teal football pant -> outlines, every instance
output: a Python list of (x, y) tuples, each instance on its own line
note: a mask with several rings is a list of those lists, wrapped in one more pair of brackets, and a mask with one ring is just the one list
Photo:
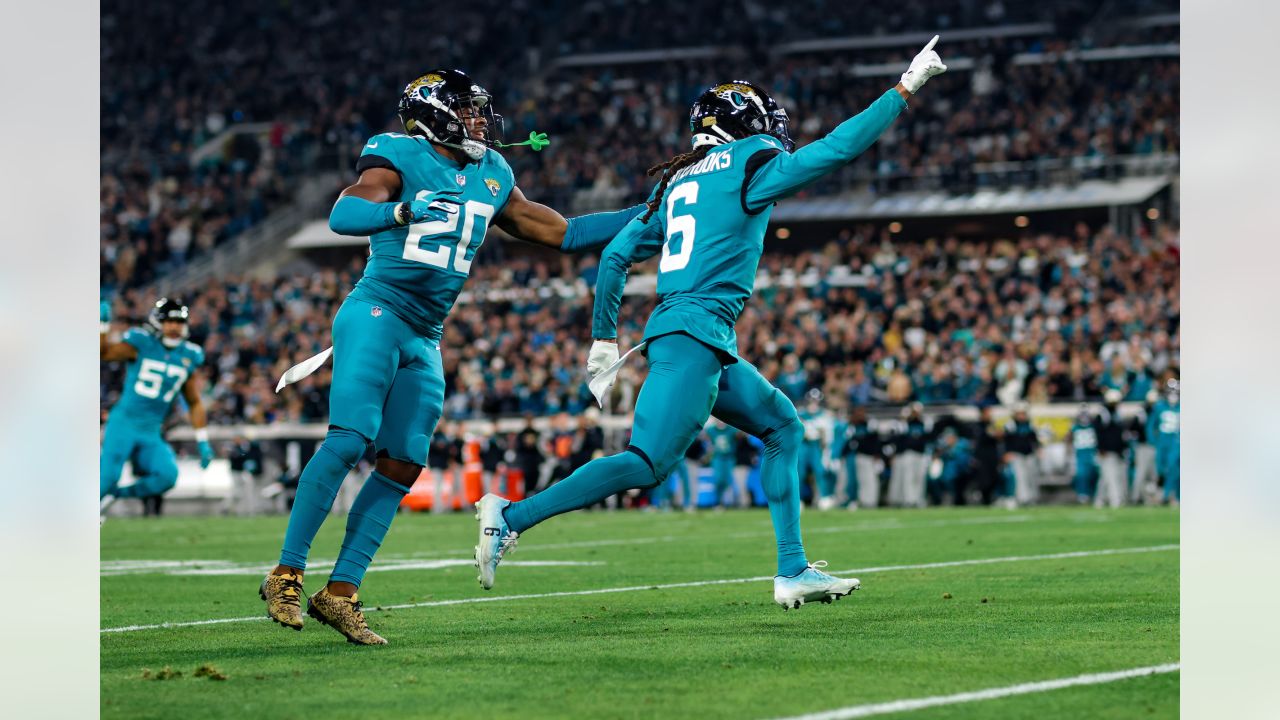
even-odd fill
[(724, 505), (724, 492), (733, 485), (734, 457), (730, 455), (715, 455), (710, 462), (714, 481), (716, 506)]
[(1163, 496), (1166, 501), (1171, 499), (1180, 501), (1180, 444), (1175, 441), (1157, 446), (1158, 457), (1157, 461), (1161, 475), (1165, 481)]
[(805, 441), (802, 446), (800, 453), (798, 475), (799, 479), (802, 483), (807, 481), (808, 476), (812, 474), (815, 483), (816, 497), (830, 497), (834, 492), (834, 483), (826, 471), (823, 461), (823, 452), (821, 442)]
[[(330, 394), (330, 427), (325, 439), (303, 470), (280, 557), (281, 565), (304, 569), (312, 541), (330, 510), (344, 479), (373, 441), (377, 454), (424, 467), (430, 438), (442, 411), (444, 396), (443, 369), (438, 346), (413, 331), (405, 322), (385, 308), (349, 297), (340, 308), (333, 323), (334, 363)], [(366, 565), (390, 524), (398, 499), (390, 492), (369, 499), (372, 511), (348, 518), (349, 526), (367, 516), (376, 529), (349, 528), (349, 538), (377, 538), (378, 543), (364, 542), (354, 566)], [(358, 585), (365, 569), (358, 567), (338, 578)], [(388, 485), (373, 478), (365, 482), (371, 495)]]
[[(178, 473), (175, 453), (172, 448), (164, 439), (158, 429), (136, 427), (124, 420), (109, 418), (105, 428), (100, 459), (100, 499), (110, 494), (122, 497), (145, 497), (163, 494), (176, 484)], [(125, 463), (132, 461), (135, 483), (127, 488), (117, 488)]]
[(330, 393), (330, 425), (351, 430), (372, 441), (378, 454), (425, 467), (429, 440), (442, 413), (444, 398), (443, 366), (438, 346), (415, 332), (402, 320), (387, 309), (349, 297), (339, 309), (333, 324), (333, 374)]
[(534, 496), (511, 505), (503, 512), (511, 529), (521, 533), (550, 517), (592, 505), (610, 495), (630, 489), (652, 487), (668, 476), (713, 413), (724, 422), (761, 439), (765, 445), (762, 478), (778, 542), (779, 575), (795, 575), (807, 566), (799, 530), (800, 505), (797, 472), (798, 453), (803, 429), (792, 404), (748, 363), (740, 362), (724, 367), (717, 352), (682, 332), (651, 339), (648, 348), (649, 372), (637, 400), (630, 446), (623, 453), (591, 461), (557, 484)]

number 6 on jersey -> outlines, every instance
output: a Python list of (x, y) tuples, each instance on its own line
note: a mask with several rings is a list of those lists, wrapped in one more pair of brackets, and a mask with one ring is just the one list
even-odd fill
[[(690, 181), (677, 186), (667, 197), (667, 233), (659, 266), (659, 272), (669, 272), (681, 270), (688, 265), (695, 241), (696, 229), (695, 218), (690, 214), (674, 215), (674, 206), (676, 202), (682, 200), (688, 205), (696, 204), (699, 190), (697, 181)], [(678, 250), (672, 252), (672, 242), (677, 233), (682, 237)]]

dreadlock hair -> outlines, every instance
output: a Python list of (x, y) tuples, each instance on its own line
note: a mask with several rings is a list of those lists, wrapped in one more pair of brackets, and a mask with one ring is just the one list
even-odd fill
[(680, 170), (702, 160), (713, 146), (708, 144), (699, 146), (686, 153), (680, 154), (663, 163), (654, 166), (648, 169), (647, 175), (652, 176), (662, 171), (662, 177), (657, 187), (653, 198), (646, 203), (648, 209), (641, 219), (641, 223), (647, 223), (650, 218), (661, 206), (665, 192), (671, 178)]

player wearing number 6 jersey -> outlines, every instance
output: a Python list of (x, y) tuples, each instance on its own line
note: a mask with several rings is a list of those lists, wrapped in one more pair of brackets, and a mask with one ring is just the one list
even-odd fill
[[(152, 308), (147, 325), (128, 329), (117, 344), (109, 341), (110, 305), (102, 302), (100, 355), (101, 361), (127, 361), (126, 378), (120, 399), (111, 411), (104, 431), (100, 467), (100, 497), (104, 508), (116, 497), (141, 497), (147, 510), (159, 511), (159, 498), (177, 482), (178, 470), (174, 452), (161, 435), (162, 425), (177, 395), (181, 393), (188, 406), (191, 421), (196, 430), (202, 467), (207, 467), (214, 457), (207, 437), (206, 414), (198, 390), (195, 371), (204, 363), (204, 351), (187, 339), (189, 310), (179, 301), (161, 298)], [(125, 463), (132, 461), (135, 483), (123, 488), (117, 487)]]
[(436, 70), (407, 85), (398, 110), (406, 132), (379, 134), (368, 140), (356, 165), (359, 180), (342, 192), (330, 215), (330, 228), (343, 235), (370, 236), (371, 253), (363, 276), (341, 306), (333, 322), (333, 366), (328, 434), (302, 473), (278, 565), (259, 588), (271, 619), (300, 631), (302, 581), (310, 546), (346, 475), (372, 444), (377, 455), (375, 469), (358, 494), (348, 516), (346, 535), (327, 586), (308, 599), (308, 614), (361, 645), (387, 642), (367, 628), (356, 592), (404, 497), (426, 463), (429, 441), (443, 408), (445, 383), (439, 345), (444, 320), (460, 292), (490, 224), (519, 239), (569, 252), (601, 248), (644, 206), (567, 220), (555, 211), (527, 200), (517, 187), (510, 167), (494, 148), (501, 146), (501, 117), (494, 113), (490, 94), (458, 70)]
[(663, 173), (644, 216), (631, 221), (604, 251), (598, 277), (593, 334), (597, 339), (587, 366), (594, 377), (611, 367), (618, 356), (615, 339), (617, 315), (629, 265), (661, 253), (657, 283), (658, 303), (645, 328), (649, 371), (636, 403), (630, 446), (620, 454), (592, 461), (544, 492), (513, 505), (492, 494), (480, 500), (480, 542), (475, 551), (482, 587), (492, 588), (496, 566), (521, 533), (552, 516), (589, 505), (617, 492), (659, 483), (712, 415), (763, 440), (766, 450), (761, 474), (777, 538), (778, 562), (774, 599), (785, 608), (842, 597), (858, 587), (857, 579), (839, 579), (820, 571), (824, 563), (808, 564), (800, 537), (797, 459), (804, 432), (793, 404), (738, 355), (734, 326), (751, 292), (772, 205), (849, 162), (872, 144), (906, 106), (905, 100), (930, 77), (946, 70), (933, 48), (936, 36), (913, 61), (899, 84), (820, 140), (794, 152), (785, 113), (759, 86), (738, 80), (711, 87), (695, 101), (690, 116), (693, 150), (649, 171)]

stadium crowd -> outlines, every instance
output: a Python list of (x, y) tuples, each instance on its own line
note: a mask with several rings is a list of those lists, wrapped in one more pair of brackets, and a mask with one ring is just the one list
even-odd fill
[[(740, 351), (797, 403), (812, 389), (821, 390), (833, 405), (901, 404), (909, 402), (971, 404), (1097, 400), (1108, 389), (1118, 389), (1126, 400), (1140, 400), (1179, 364), (1180, 321), (1177, 229), (1165, 224), (1124, 237), (1105, 227), (1095, 232), (1080, 224), (1073, 237), (1030, 233), (1015, 239), (980, 242), (946, 238), (918, 243), (894, 242), (888, 231), (866, 226), (846, 230), (817, 250), (765, 253), (753, 296), (737, 327)], [(471, 419), (497, 415), (579, 413), (591, 405), (584, 372), (596, 258), (559, 258), (560, 266), (522, 255), (486, 261), (483, 255), (473, 268), (469, 290), (447, 321), (443, 345), (447, 388), (446, 419)], [(266, 282), (230, 277), (189, 298), (192, 336), (207, 353), (206, 403), (213, 423), (324, 422), (328, 376), (324, 371), (277, 396), (274, 383), (286, 367), (328, 346), (329, 325), (339, 303), (360, 274), (364, 258), (357, 256), (343, 267)], [(619, 326), (623, 344), (638, 339), (655, 300), (646, 292), (626, 299)], [(115, 317), (141, 320), (153, 299), (131, 290), (116, 298)], [(633, 363), (620, 377), (617, 408), (625, 412), (643, 375), (643, 363)], [(119, 369), (103, 366), (102, 408), (116, 401)], [(635, 268), (633, 277), (653, 272), (652, 261)]]
[[(384, 32), (400, 23), (397, 10), (343, 0), (317, 10), (297, 3), (254, 4), (254, 24), (245, 26), (238, 2), (212, 7), (194, 32), (179, 7), (136, 2), (103, 9), (101, 281), (108, 291), (140, 286), (251, 226), (288, 200), (300, 179), (323, 169), (346, 174), (366, 137), (396, 127), (391, 111), (400, 88), (430, 65), (463, 65), (493, 92), (512, 140), (534, 129), (550, 133), (554, 144), (548, 153), (507, 153), (529, 196), (570, 212), (634, 201), (650, 189), (643, 170), (685, 149), (683, 132), (687, 102), (713, 78), (740, 75), (745, 66), (790, 109), (798, 141), (808, 142), (875, 99), (888, 78), (849, 76), (852, 63), (903, 62), (910, 47), (783, 56), (758, 52), (704, 60), (530, 73), (514, 72), (532, 60), (514, 48), (537, 48), (543, 60), (582, 49), (577, 24), (621, 32), (653, 13), (674, 12), (681, 3), (589, 3), (542, 24), (559, 4), (478, 2), (450, 10), (451, 20), (469, 30), (457, 34)], [(1096, 158), (1177, 151), (1178, 61), (1154, 58), (1107, 62), (1012, 63), (1016, 53), (1042, 54), (1106, 43), (1176, 40), (1176, 28), (1143, 28), (1098, 38), (1059, 31), (1048, 36), (955, 41), (948, 57), (973, 57), (977, 69), (940, 77), (934, 92), (844, 174), (808, 191), (821, 194), (860, 185), (889, 190), (911, 180), (958, 190), (988, 181), (973, 163), (1087, 156)], [(773, 6), (745, 1), (740, 10), (761, 26), (790, 28), (785, 38), (892, 32), (911, 25), (922, 12), (938, 17), (938, 3), (904, 3), (878, 17), (854, 3), (815, 3), (795, 12), (814, 14), (807, 22), (772, 23)], [(953, 0), (942, 4), (943, 28), (1008, 24), (1033, 17), (1028, 5)], [(268, 123), (266, 132), (231, 136), (212, 152), (194, 153), (233, 124)], [(682, 23), (692, 44), (730, 41), (699, 29), (734, 26), (711, 17), (706, 23)], [(116, 27), (144, 28), (167, 43), (121, 43)], [(355, 48), (361, 60), (354, 66), (329, 60), (333, 45)], [(732, 12), (738, 3), (697, 5), (701, 13)], [(1074, 18), (1093, 3), (1067, 3), (1058, 13)], [(1153, 12), (1168, 8), (1156, 1), (1134, 9)], [(733, 32), (736, 42), (750, 44), (750, 36)]]

